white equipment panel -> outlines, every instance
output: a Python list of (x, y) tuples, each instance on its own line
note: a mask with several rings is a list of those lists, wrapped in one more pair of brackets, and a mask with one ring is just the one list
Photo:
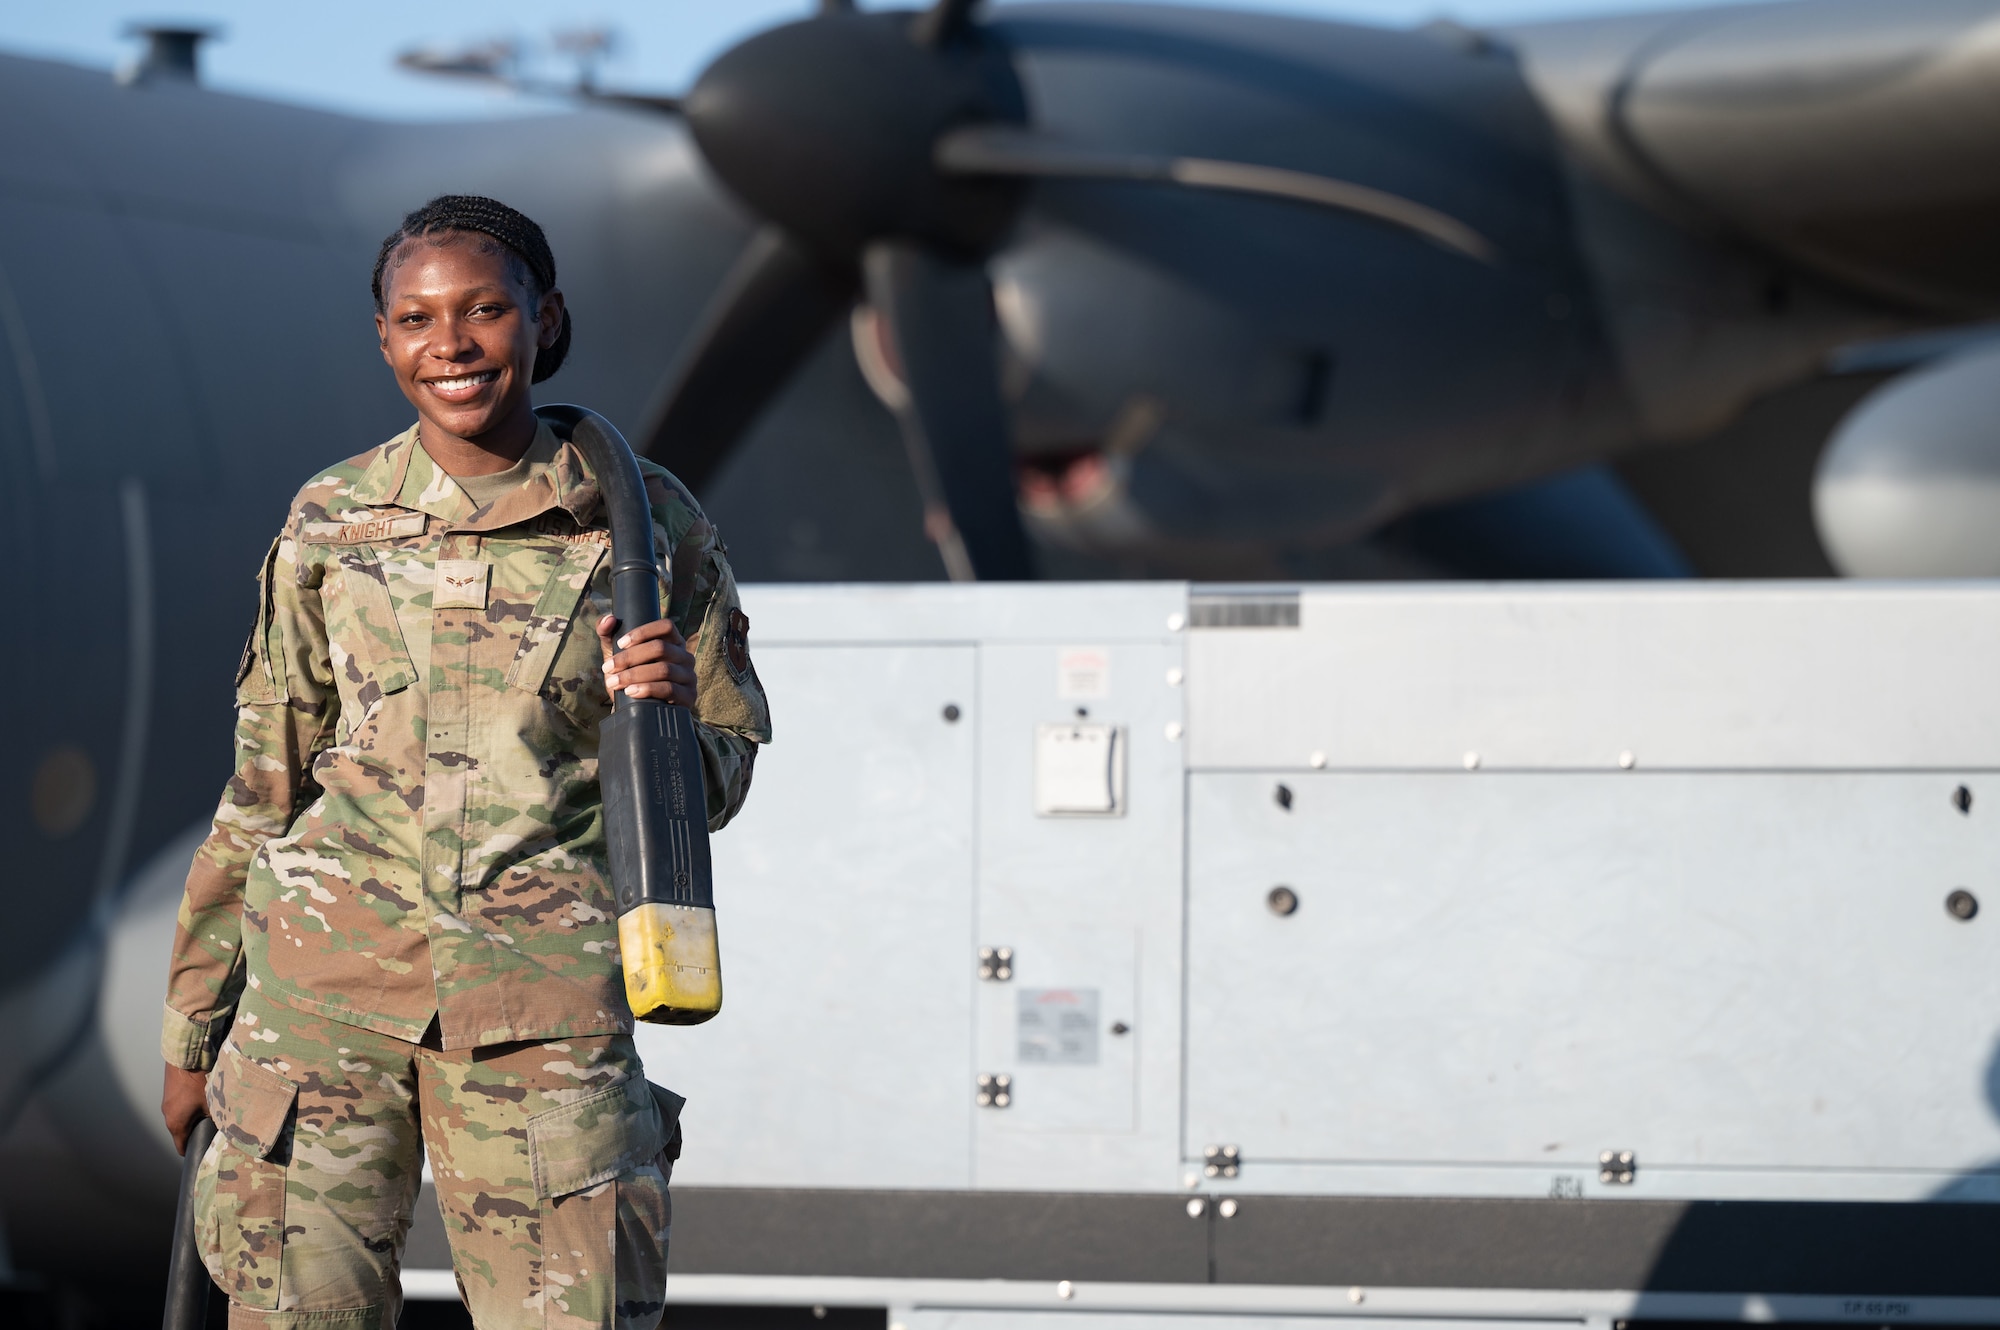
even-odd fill
[[(2000, 1003), (2000, 934), (1949, 914), (1946, 895), (1968, 883), (1987, 885), (2000, 858), (2000, 819), (1963, 816), (1951, 801), (1958, 777), (1932, 773), (1320, 773), (1287, 776), (1293, 805), (1281, 808), (1267, 775), (1202, 773), (1192, 778), (1189, 957), (1189, 1145), (1236, 1143), (1247, 1160), (1325, 1163), (1324, 1190), (1354, 1167), (1396, 1160), (1414, 1177), (1486, 1167), (1559, 1194), (1597, 1192), (1600, 1153), (1634, 1151), (1641, 1185), (1663, 1171), (1713, 1170), (1727, 1189), (1747, 1170), (1934, 1173), (1938, 1184), (2000, 1152), (2000, 1123), (1986, 1097)], [(1266, 894), (1282, 883), (1297, 895), (1293, 914), (1274, 914)]]
[[(2000, 1196), (2000, 711), (1984, 701), (2000, 671), (2000, 587), (1874, 585), (1228, 588), (1069, 586), (751, 587), (744, 594), (777, 725), (744, 817), (714, 840), (726, 1007), (710, 1026), (641, 1032), (649, 1069), (690, 1098), (683, 1182), (708, 1187), (987, 1189), (1049, 1192), (1869, 1200)], [(1207, 1177), (1208, 1150), (1226, 1147), (1234, 1168)], [(1961, 890), (1982, 909), (1954, 915), (1946, 899)], [(1599, 1166), (1631, 1151), (1629, 1175)]]
[(969, 1184), (970, 1062), (974, 751), (972, 725), (944, 720), (944, 707), (969, 707), (975, 695), (975, 652), (968, 646), (835, 646), (809, 649), (760, 644), (754, 659), (774, 703), (777, 743), (759, 757), (752, 795), (738, 821), (713, 839), (725, 1012), (709, 1025), (687, 1028), (642, 1026), (637, 1037), (651, 1076), (689, 1095), (683, 1123), (690, 1143), (675, 1180), (696, 1186), (944, 1186)]

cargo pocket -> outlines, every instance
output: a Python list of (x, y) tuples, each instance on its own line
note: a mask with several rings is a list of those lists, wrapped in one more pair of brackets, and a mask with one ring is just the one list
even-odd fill
[(215, 1141), (204, 1161), (197, 1185), (204, 1213), (204, 1253), (211, 1277), (239, 1304), (264, 1311), (277, 1309), (284, 1238), (284, 1204), (297, 1085), (225, 1045), (208, 1083), (208, 1108), (217, 1128)]
[(659, 1102), (649, 1081), (635, 1075), (577, 1102), (532, 1116), (527, 1124), (533, 1181), (541, 1203), (541, 1242), (547, 1295), (554, 1311), (587, 1324), (654, 1327), (663, 1313), (669, 1217), (666, 1180), (661, 1160), (668, 1141)]
[(666, 1141), (661, 1114), (649, 1082), (639, 1075), (630, 1077), (575, 1102), (530, 1116), (527, 1127), (533, 1182), (539, 1199), (552, 1200), (601, 1184), (660, 1155)]

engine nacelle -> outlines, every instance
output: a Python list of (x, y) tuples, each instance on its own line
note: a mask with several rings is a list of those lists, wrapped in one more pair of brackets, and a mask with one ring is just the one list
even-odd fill
[(1870, 395), (1841, 422), (1821, 457), (1814, 482), (1813, 508), (1820, 539), (1835, 567), (1848, 576), (1896, 578), (2000, 577), (2000, 343), (1977, 348), (1897, 378)]

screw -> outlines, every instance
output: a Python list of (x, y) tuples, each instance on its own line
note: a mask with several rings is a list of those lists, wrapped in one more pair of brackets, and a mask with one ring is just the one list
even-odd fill
[(1192, 1198), (1186, 1202), (1186, 1213), (1191, 1218), (1200, 1218), (1205, 1213), (1206, 1203), (1202, 1198)]
[(1124, 1021), (1116, 1021), (1110, 1027), (1110, 1033), (1116, 1036), (1123, 1036), (1129, 1033), (1131, 1027)]
[(1310, 766), (1316, 770), (1326, 768), (1328, 760), (1326, 754), (1322, 751), (1315, 751), (1310, 754), (1308, 761)]
[(1365, 1299), (1365, 1293), (1363, 1289), (1359, 1287), (1351, 1287), (1348, 1292), (1348, 1298), (1351, 1303), (1356, 1304), (1362, 1303)]
[(1951, 916), (1961, 921), (1969, 921), (1975, 917), (1979, 909), (1977, 898), (1969, 891), (1962, 888), (1953, 891), (1946, 897), (1945, 906)]
[(1626, 770), (1632, 769), (1636, 763), (1636, 757), (1631, 751), (1627, 750), (1619, 753), (1617, 761), (1620, 768)]
[(1225, 1220), (1234, 1218), (1238, 1212), (1238, 1202), (1232, 1198), (1221, 1200), (1218, 1206), (1218, 1214)]
[(1063, 1280), (1058, 1282), (1056, 1288), (1057, 1296), (1061, 1299), (1067, 1300), (1074, 1297), (1074, 1287), (1071, 1281)]
[(1973, 799), (1972, 793), (1966, 785), (1959, 785), (1955, 790), (1951, 798), (1952, 803), (1960, 813), (1968, 815)]
[(1180, 667), (1169, 668), (1165, 675), (1168, 686), (1181, 686), (1185, 677), (1184, 672)]
[(822, 1305), (815, 1305), (812, 1309), (813, 1317), (818, 1320), (822, 1320), (826, 1318), (827, 1314), (827, 1309)]
[(1176, 612), (1169, 615), (1166, 620), (1166, 627), (1169, 632), (1179, 632), (1186, 626), (1186, 618), (1182, 613)]
[(1183, 733), (1183, 726), (1179, 721), (1167, 723), (1164, 729), (1165, 737), (1170, 741), (1176, 741), (1180, 739)]
[(1481, 764), (1481, 757), (1477, 752), (1468, 750), (1462, 757), (1462, 764), (1465, 770), (1470, 771), (1478, 769)]
[(1281, 885), (1273, 888), (1267, 895), (1267, 905), (1273, 913), (1281, 917), (1291, 916), (1298, 908), (1299, 900), (1297, 894), (1289, 887)]
[(959, 707), (955, 703), (945, 705), (942, 711), (943, 719), (948, 723), (956, 723), (960, 718), (962, 713)]
[(1283, 809), (1289, 811), (1293, 804), (1293, 793), (1289, 786), (1281, 783), (1275, 787), (1274, 796), (1276, 803)]

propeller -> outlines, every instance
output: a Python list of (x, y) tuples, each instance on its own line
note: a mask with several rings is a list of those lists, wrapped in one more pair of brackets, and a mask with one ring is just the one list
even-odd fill
[[(1367, 186), (1306, 172), (1226, 160), (1114, 152), (1064, 142), (1030, 128), (1023, 86), (1002, 43), (973, 19), (977, 0), (939, 0), (923, 11), (863, 13), (848, 0), (820, 0), (815, 16), (756, 34), (718, 57), (679, 101), (576, 89), (574, 95), (680, 114), (710, 168), (763, 225), (715, 296), (638, 437), (643, 449), (699, 490), (855, 300), (865, 293), (908, 392), (896, 412), (926, 507), (926, 526), (954, 579), (1026, 579), (1035, 569), (1017, 505), (1010, 418), (999, 387), (999, 330), (985, 265), (1009, 232), (1035, 179), (1083, 179), (1144, 183), (1274, 199), (1331, 210), (1401, 231), (1473, 262), (1498, 263), (1495, 247), (1468, 224), (1424, 204)], [(494, 50), (482, 61), (434, 63), (434, 71), (495, 78), (505, 53)]]
[(857, 296), (865, 291), (909, 392), (898, 419), (926, 508), (926, 525), (953, 579), (1021, 580), (1035, 575), (1017, 504), (1010, 419), (999, 386), (1000, 338), (985, 261), (1003, 240), (1025, 195), (1021, 182), (998, 173), (948, 173), (935, 165), (936, 142), (951, 127), (967, 124), (1025, 125), (1026, 101), (1006, 53), (971, 21), (974, 0), (941, 0), (918, 14), (861, 13), (831, 2), (816, 17), (758, 34), (716, 59), (681, 102), (692, 135), (711, 169), (767, 223), (713, 302), (642, 438), (649, 455), (668, 458), (685, 481), (699, 487)]

